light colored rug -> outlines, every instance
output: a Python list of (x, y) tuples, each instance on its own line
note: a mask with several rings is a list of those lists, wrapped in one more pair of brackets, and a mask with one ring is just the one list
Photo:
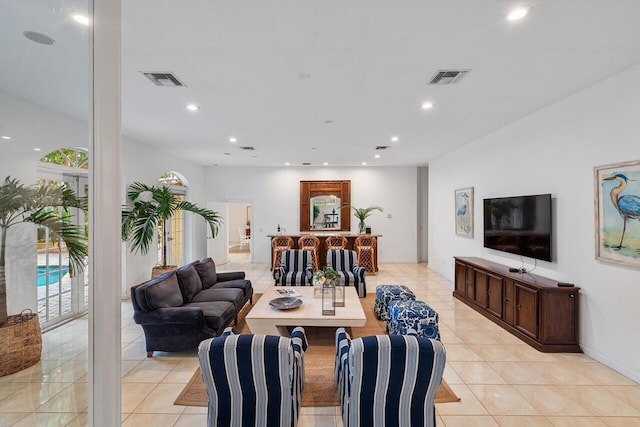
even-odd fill
[[(331, 328), (311, 327), (304, 327), (310, 346), (304, 356), (305, 362), (305, 385), (302, 397), (302, 406), (309, 407), (339, 406), (338, 392), (334, 382), (335, 345), (334, 340), (335, 329)], [(198, 368), (175, 402), (174, 405), (195, 406), (207, 407), (208, 402), (207, 393)], [(385, 328), (385, 322), (377, 320), (373, 312), (373, 307), (375, 300), (375, 294), (360, 300), (367, 317), (366, 326), (350, 328), (350, 333), (353, 338), (386, 333)], [(457, 402), (461, 401), (443, 380), (436, 397), (435, 403)], [(248, 306), (239, 314), (238, 323), (233, 329), (239, 333), (250, 333), (243, 318), (249, 310)], [(254, 301), (261, 295), (254, 295)]]

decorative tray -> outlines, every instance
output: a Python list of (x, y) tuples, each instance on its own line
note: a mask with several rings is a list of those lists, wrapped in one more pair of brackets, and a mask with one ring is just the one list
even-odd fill
[(270, 305), (278, 309), (283, 310), (291, 309), (299, 307), (303, 302), (301, 299), (293, 297), (279, 297), (281, 298), (276, 298), (269, 301), (269, 305)]

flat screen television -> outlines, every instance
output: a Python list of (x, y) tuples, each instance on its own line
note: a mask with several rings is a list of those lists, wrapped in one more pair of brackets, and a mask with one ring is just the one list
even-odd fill
[(484, 247), (528, 257), (547, 261), (551, 261), (551, 237), (552, 229), (551, 194), (494, 198), (484, 199)]

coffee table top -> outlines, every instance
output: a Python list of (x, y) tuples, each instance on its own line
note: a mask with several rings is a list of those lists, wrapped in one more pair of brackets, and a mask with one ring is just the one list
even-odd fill
[(345, 307), (335, 307), (335, 315), (322, 315), (322, 301), (320, 297), (314, 298), (314, 288), (310, 286), (299, 286), (290, 288), (300, 294), (299, 298), (304, 302), (301, 306), (293, 309), (280, 310), (270, 306), (268, 301), (284, 296), (277, 293), (276, 289), (286, 289), (290, 287), (271, 287), (267, 289), (246, 316), (247, 323), (253, 333), (260, 333), (253, 329), (259, 329), (261, 325), (266, 323), (271, 325), (284, 326), (364, 326), (366, 319), (360, 300), (354, 287), (345, 287)]

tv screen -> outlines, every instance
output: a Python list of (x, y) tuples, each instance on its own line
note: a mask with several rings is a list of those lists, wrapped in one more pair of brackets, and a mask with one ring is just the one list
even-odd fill
[(551, 194), (546, 194), (538, 195), (484, 199), (484, 247), (528, 257), (547, 261), (551, 261), (551, 233), (552, 229), (551, 214)]

